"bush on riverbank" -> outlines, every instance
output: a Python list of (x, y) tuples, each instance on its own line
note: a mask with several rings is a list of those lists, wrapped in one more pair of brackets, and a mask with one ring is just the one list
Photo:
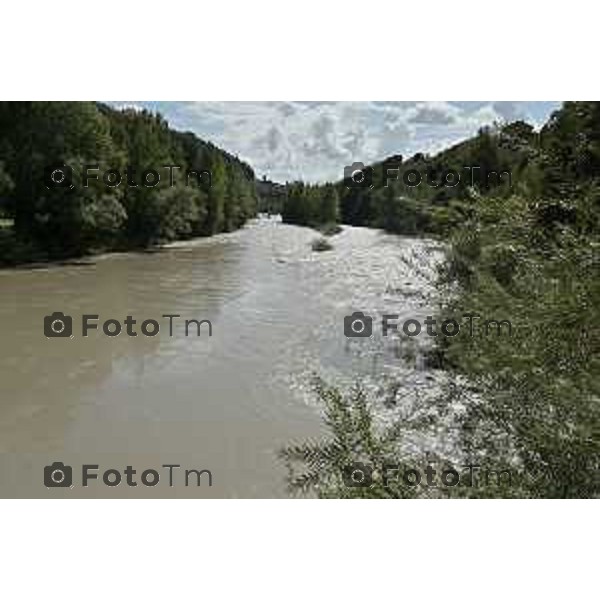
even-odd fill
[[(506, 464), (500, 470), (498, 460), (494, 464), (484, 460), (474, 461), (469, 469), (451, 463), (439, 454), (432, 451), (425, 453), (408, 450), (414, 437), (428, 432), (435, 433), (438, 423), (432, 417), (433, 411), (438, 410), (435, 399), (408, 410), (389, 427), (377, 422), (376, 414), (363, 388), (356, 386), (345, 393), (318, 378), (313, 382), (314, 392), (323, 407), (323, 418), (329, 434), (325, 440), (291, 444), (280, 451), (279, 457), (287, 467), (287, 486), (292, 495), (316, 493), (320, 498), (373, 498), (386, 499), (468, 497), (518, 497), (523, 492), (520, 483), (524, 476)], [(443, 484), (446, 471), (454, 472), (451, 486)], [(390, 400), (399, 389), (392, 385), (387, 393)]]
[[(467, 402), (462, 421), (462, 443), (465, 450), (482, 452), (491, 460), (515, 463), (534, 476), (522, 494), (538, 497), (591, 497), (600, 495), (600, 353), (600, 248), (597, 228), (582, 215), (592, 214), (593, 199), (585, 197), (569, 203), (578, 218), (571, 224), (554, 222), (542, 228), (536, 225), (540, 207), (538, 202), (514, 198), (479, 203), (472, 221), (452, 236), (445, 278), (460, 283), (459, 293), (442, 309), (446, 316), (460, 312), (473, 312), (484, 318), (508, 319), (512, 323), (513, 336), (485, 335), (459, 336), (445, 340), (441, 364), (468, 377), (468, 384), (482, 391), (477, 402)], [(477, 235), (467, 235), (464, 231), (476, 231)]]
[(375, 427), (372, 414), (367, 404), (365, 392), (358, 387), (350, 391), (344, 396), (341, 391), (328, 385), (318, 377), (313, 383), (315, 393), (322, 403), (325, 423), (331, 436), (323, 442), (308, 442), (290, 445), (282, 450), (279, 455), (286, 465), (288, 470), (287, 483), (291, 494), (305, 494), (315, 491), (322, 497), (351, 498), (380, 498), (391, 497), (400, 492), (402, 497), (412, 497), (416, 494), (412, 488), (391, 489), (378, 484), (373, 487), (345, 485), (351, 474), (348, 470), (352, 464), (361, 462), (367, 465), (398, 462), (397, 447), (399, 430), (381, 433)]
[(333, 247), (326, 238), (318, 238), (311, 243), (311, 247), (313, 251), (318, 252), (328, 251), (333, 249)]
[(508, 318), (513, 324), (513, 337), (459, 337), (448, 339), (442, 352), (442, 362), (464, 376), (480, 391), (478, 402), (468, 402), (462, 420), (461, 440), (465, 451), (482, 453), (496, 461), (513, 461), (530, 475), (522, 495), (537, 497), (600, 497), (600, 333), (600, 179), (600, 103), (566, 103), (541, 131), (543, 153), (535, 166), (541, 170), (536, 185), (529, 184), (529, 195), (481, 199), (475, 204), (465, 225), (451, 233), (445, 280), (459, 283), (458, 292), (442, 309), (446, 314), (456, 310), (476, 312), (484, 317)]
[(30, 263), (48, 260), (47, 254), (30, 242), (29, 243), (18, 239), (11, 228), (0, 229), (0, 267), (10, 267), (25, 263)]

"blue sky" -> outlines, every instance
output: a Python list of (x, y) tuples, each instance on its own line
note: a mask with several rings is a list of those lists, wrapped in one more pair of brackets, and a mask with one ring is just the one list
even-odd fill
[(552, 101), (530, 102), (317, 102), (171, 102), (110, 102), (113, 106), (145, 108), (160, 112), (175, 129), (188, 130), (247, 161), (254, 169), (258, 177), (266, 176), (276, 181), (300, 179), (312, 182), (336, 180), (342, 177), (344, 165), (357, 161), (369, 163), (396, 153), (408, 157), (417, 152), (435, 152), (474, 134), (480, 126), (499, 121), (523, 119), (539, 127), (561, 103)]

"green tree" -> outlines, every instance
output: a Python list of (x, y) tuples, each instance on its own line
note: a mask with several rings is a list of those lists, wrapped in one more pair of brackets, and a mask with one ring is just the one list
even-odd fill
[(337, 191), (333, 185), (326, 185), (323, 192), (322, 209), (320, 221), (326, 223), (337, 223), (340, 217), (339, 206), (339, 199)]
[(226, 171), (224, 162), (220, 155), (214, 154), (211, 158), (211, 167), (212, 183), (208, 195), (208, 226), (210, 234), (218, 233), (224, 229), (225, 221), (225, 216), (224, 209), (226, 201)]

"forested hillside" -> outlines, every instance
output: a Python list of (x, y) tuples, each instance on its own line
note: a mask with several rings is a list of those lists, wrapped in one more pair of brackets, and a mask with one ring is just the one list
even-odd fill
[[(145, 111), (119, 110), (93, 102), (1, 102), (0, 108), (0, 263), (11, 264), (26, 261), (71, 257), (102, 250), (138, 248), (182, 238), (209, 235), (238, 228), (257, 211), (254, 173), (250, 166), (191, 133), (175, 132), (160, 115)], [(47, 186), (48, 170), (57, 165), (66, 165), (73, 170), (73, 187)], [(108, 169), (117, 169), (122, 175), (129, 164), (137, 173), (130, 179), (137, 185), (129, 185), (125, 179), (118, 185), (107, 185), (101, 174)], [(149, 169), (159, 172), (161, 181), (155, 185), (145, 185), (141, 180), (141, 173)], [(186, 170), (211, 171), (211, 185), (199, 177), (185, 178)], [(90, 179), (86, 188), (82, 180), (86, 165), (95, 165), (97, 179)], [(180, 167), (170, 171), (164, 168), (168, 164)]]
[[(372, 175), (372, 186), (347, 187), (347, 182), (340, 179), (334, 186), (339, 202), (339, 220), (345, 224), (378, 227), (394, 232), (408, 234), (447, 232), (463, 220), (478, 196), (506, 197), (517, 194), (524, 197), (550, 200), (572, 198), (595, 186), (600, 168), (599, 148), (600, 104), (596, 102), (567, 102), (539, 131), (522, 121), (482, 128), (476, 136), (432, 156), (420, 152), (405, 160), (399, 154), (369, 167)], [(295, 183), (289, 185), (282, 213), (285, 222), (313, 225), (330, 221), (333, 215), (327, 200), (331, 195), (330, 184), (311, 186)]]

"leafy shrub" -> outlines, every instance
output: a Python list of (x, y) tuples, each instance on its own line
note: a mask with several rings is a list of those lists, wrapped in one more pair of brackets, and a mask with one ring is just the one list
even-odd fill
[(324, 238), (318, 238), (311, 243), (311, 247), (313, 251), (318, 252), (328, 251), (333, 249), (333, 246)]

